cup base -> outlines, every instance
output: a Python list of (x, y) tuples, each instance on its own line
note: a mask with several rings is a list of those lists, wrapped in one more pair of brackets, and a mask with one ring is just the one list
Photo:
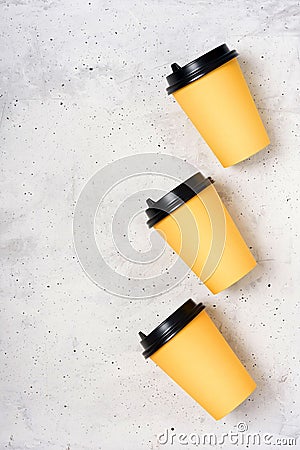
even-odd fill
[(211, 292), (211, 293), (215, 295), (227, 289), (232, 286), (243, 278), (249, 273), (256, 267), (257, 263), (253, 257), (253, 264), (247, 267), (247, 268), (244, 273), (241, 273), (237, 276), (231, 279), (224, 284), (219, 283), (221, 284), (216, 283), (216, 280), (213, 280), (214, 276), (211, 277), (204, 283), (206, 286)]
[(247, 394), (240, 400), (239, 400), (230, 407), (227, 411), (223, 413), (219, 416), (213, 416), (213, 418), (217, 421), (221, 420), (223, 418), (232, 412), (246, 400), (255, 390), (257, 386), (255, 382), (253, 380), (253, 384), (251, 388)]
[(270, 140), (268, 139), (264, 145), (258, 149), (250, 152), (244, 155), (233, 161), (234, 162), (225, 163), (221, 161), (222, 166), (225, 168), (231, 167), (249, 158), (263, 150), (270, 144)]

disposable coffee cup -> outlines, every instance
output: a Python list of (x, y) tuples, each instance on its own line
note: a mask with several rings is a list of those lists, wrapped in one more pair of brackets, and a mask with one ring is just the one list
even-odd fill
[(144, 350), (143, 354), (145, 358), (149, 357), (156, 364), (176, 383), (208, 412), (214, 419), (219, 420), (231, 412), (247, 398), (256, 389), (256, 384), (206, 312), (202, 303), (197, 304), (192, 300), (188, 300), (147, 336), (143, 332), (139, 333)]
[(175, 63), (171, 65), (173, 72), (166, 78), (169, 85), (167, 89), (168, 94), (172, 94), (224, 167), (231, 166), (251, 156), (266, 147), (270, 141), (245, 80), (237, 59), (238, 53), (234, 50), (230, 51), (226, 44), (223, 44), (182, 67)]
[(214, 186), (212, 178), (206, 178), (199, 172), (156, 201), (147, 199), (148, 208), (146, 212), (149, 219), (147, 223), (149, 228), (153, 227), (201, 280), (213, 294), (217, 294), (237, 282), (256, 266), (256, 262), (244, 240), (219, 196)]

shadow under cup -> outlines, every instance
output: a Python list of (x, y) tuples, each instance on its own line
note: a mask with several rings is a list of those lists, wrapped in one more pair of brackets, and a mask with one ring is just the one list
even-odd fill
[(178, 309), (147, 336), (143, 332), (138, 333), (142, 339), (141, 344), (144, 349), (143, 355), (152, 360), (183, 389), (203, 407), (214, 419), (219, 420), (232, 411), (248, 397), (256, 389), (256, 384), (231, 348), (205, 311), (203, 304), (196, 304), (193, 300), (188, 300)]
[(213, 185), (213, 180), (206, 178), (199, 172), (175, 188), (156, 202), (150, 199), (146, 200), (149, 207), (146, 212), (149, 218), (147, 223), (149, 227), (154, 227), (172, 248), (201, 280), (213, 294), (219, 293), (239, 280), (256, 266), (256, 262), (254, 258)]
[(235, 50), (230, 51), (225, 43), (182, 67), (177, 64), (172, 64), (173, 72), (167, 78), (169, 85), (166, 92), (171, 93), (225, 168), (233, 165), (253, 155), (268, 145), (270, 141), (252, 97), (236, 57), (239, 55)]

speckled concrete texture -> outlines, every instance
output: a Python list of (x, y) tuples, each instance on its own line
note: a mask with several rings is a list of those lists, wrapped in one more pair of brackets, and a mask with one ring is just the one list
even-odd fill
[[(218, 436), (236, 429), (240, 422), (246, 424), (249, 432), (296, 439), (299, 434), (299, 356), (298, 311), (299, 294), (299, 151), (300, 89), (299, 32), (300, 8), (298, 1), (218, 1), (78, 1), (15, 0), (0, 2), (0, 30), (1, 206), (0, 449), (29, 450), (120, 450), (173, 448), (195, 448), (176, 441), (165, 445), (159, 442), (159, 434), (172, 428), (178, 433), (214, 433)], [(92, 282), (81, 267), (74, 248), (72, 226), (75, 204), (86, 183), (99, 169), (126, 156), (151, 153), (164, 153), (185, 159), (216, 180), (216, 187), (259, 263), (253, 272), (231, 288), (216, 296), (211, 295), (193, 274), (188, 274), (181, 283), (161, 296), (137, 300), (109, 294)], [(152, 363), (143, 359), (137, 333), (141, 329), (148, 332), (189, 297), (206, 303), (207, 310), (257, 382), (257, 391), (226, 419), (216, 422)], [(165, 93), (165, 78), (173, 61), (183, 64), (223, 42), (238, 50), (240, 63), (271, 139), (271, 145), (250, 159), (225, 171), (174, 100)], [(97, 217), (98, 240), (115, 268), (130, 276), (132, 267), (117, 254), (102, 216), (112, 217), (122, 195), (129, 196), (137, 190), (168, 187), (154, 177), (143, 176), (130, 179), (108, 197)], [(150, 246), (149, 232), (140, 214), (127, 231), (134, 248), (142, 252)], [(168, 256), (162, 256), (155, 266), (163, 272), (168, 266)], [(237, 446), (227, 443), (214, 446), (228, 450)], [(266, 443), (252, 448), (271, 448)]]

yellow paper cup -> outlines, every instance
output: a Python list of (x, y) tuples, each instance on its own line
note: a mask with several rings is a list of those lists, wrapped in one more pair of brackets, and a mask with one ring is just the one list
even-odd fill
[(199, 172), (181, 184), (157, 201), (148, 199), (147, 203), (149, 207), (146, 211), (149, 219), (147, 223), (149, 227), (154, 227), (166, 241), (208, 288), (215, 295), (238, 281), (256, 266), (256, 262), (254, 258), (225, 207), (212, 183), (211, 178), (206, 178)]
[(147, 336), (143, 332), (138, 333), (142, 339), (141, 343), (144, 349), (143, 355), (153, 361), (174, 381), (206, 410), (214, 419), (219, 420), (231, 412), (247, 398), (256, 389), (256, 384), (231, 348), (205, 311), (203, 303), (197, 304), (192, 300), (188, 300), (178, 309)]
[(167, 77), (168, 85), (167, 92), (173, 96), (198, 130), (224, 167), (233, 165), (251, 156), (267, 146), (270, 142), (267, 134), (237, 60), (238, 53), (234, 50), (230, 51), (225, 43), (195, 60), (182, 67), (177, 64), (172, 64), (173, 73)]

